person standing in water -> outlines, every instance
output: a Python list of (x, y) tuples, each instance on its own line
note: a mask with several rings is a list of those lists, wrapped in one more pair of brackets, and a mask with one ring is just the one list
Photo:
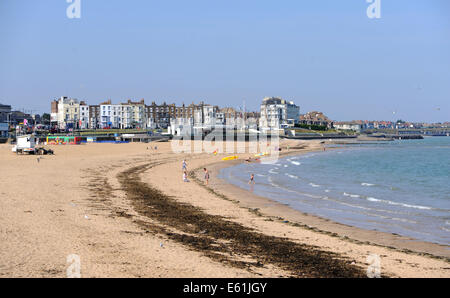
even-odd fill
[(248, 184), (255, 184), (254, 175), (255, 174), (251, 174), (250, 180), (249, 180)]
[(209, 183), (209, 178), (210, 178), (208, 170), (205, 168), (204, 169), (204, 174), (205, 184), (208, 185)]

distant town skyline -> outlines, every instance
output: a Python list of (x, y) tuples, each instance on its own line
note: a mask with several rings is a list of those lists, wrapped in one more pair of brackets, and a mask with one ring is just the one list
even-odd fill
[(0, 103), (42, 114), (50, 111), (49, 102), (62, 96), (68, 96), (94, 104), (110, 99), (114, 102), (122, 102), (129, 99), (173, 103), (178, 105), (202, 101), (217, 106), (239, 108), (245, 102), (247, 110), (258, 111), (263, 97), (277, 96), (296, 102), (302, 114), (312, 111), (320, 111), (334, 120), (402, 120), (414, 122), (450, 122), (450, 4), (447, 0), (416, 1), (412, 0), (382, 1), (381, 19), (368, 19), (366, 1), (257, 1), (156, 1), (81, 1), (81, 19), (69, 19), (66, 14), (67, 1), (48, 1), (5, 0), (0, 2)]

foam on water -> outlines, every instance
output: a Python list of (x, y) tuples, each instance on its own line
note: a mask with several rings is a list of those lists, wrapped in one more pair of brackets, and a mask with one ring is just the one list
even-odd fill
[(450, 185), (447, 180), (450, 169), (450, 138), (442, 137), (422, 140), (398, 141), (374, 144), (351, 146), (347, 148), (280, 159), (275, 166), (257, 164), (236, 166), (224, 169), (220, 173), (233, 172), (235, 177), (229, 179), (229, 175), (223, 175), (227, 180), (248, 189), (248, 177), (250, 172), (256, 175), (267, 175), (269, 182), (257, 181), (253, 191), (257, 194), (281, 202), (301, 211), (325, 217), (335, 221), (364, 228), (394, 233), (426, 241), (450, 245), (450, 236), (448, 232), (450, 224)]
[(268, 172), (268, 173), (273, 174), (277, 174), (279, 173), (275, 171), (276, 169), (275, 167), (274, 169), (270, 169)]
[(285, 174), (285, 175), (293, 179), (299, 179), (299, 177), (288, 173)]

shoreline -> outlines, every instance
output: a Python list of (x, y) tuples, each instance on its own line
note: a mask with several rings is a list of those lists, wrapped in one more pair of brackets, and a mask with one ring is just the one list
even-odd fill
[[(248, 190), (235, 185), (224, 179), (218, 177), (220, 170), (226, 168), (242, 164), (243, 160), (236, 160), (226, 163), (220, 162), (216, 162), (203, 166), (210, 169), (211, 179), (209, 187), (214, 193), (224, 196), (236, 202), (240, 206), (257, 212), (263, 217), (275, 219), (290, 225), (299, 226), (321, 233), (334, 236), (343, 240), (356, 243), (374, 245), (399, 251), (421, 255), (426, 255), (443, 260), (450, 261), (450, 247), (442, 244), (424, 241), (409, 237), (392, 233), (365, 229), (337, 222), (292, 208), (287, 204), (280, 203), (267, 197), (257, 195)], [(280, 156), (280, 158), (301, 155), (311, 152), (320, 152), (320, 149), (300, 152), (288, 152)], [(197, 178), (201, 177), (201, 171), (202, 167), (194, 170)]]

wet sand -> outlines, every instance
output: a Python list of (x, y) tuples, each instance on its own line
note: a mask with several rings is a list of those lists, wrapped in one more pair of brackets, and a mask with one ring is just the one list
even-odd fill
[[(321, 277), (341, 276), (354, 277), (364, 276), (367, 267), (366, 259), (369, 254), (378, 254), (381, 259), (381, 272), (383, 276), (407, 277), (449, 277), (449, 261), (445, 259), (345, 239), (297, 224), (270, 215), (262, 208), (273, 209), (270, 205), (257, 209), (248, 207), (275, 203), (252, 197), (245, 192), (218, 194), (202, 185), (201, 181), (197, 181), (192, 171), (206, 165), (217, 163), (225, 155), (199, 154), (173, 154), (170, 143), (136, 144), (92, 144), (77, 146), (53, 146), (56, 156), (46, 156), (38, 163), (34, 156), (17, 156), (11, 153), (9, 145), (0, 145), (0, 267), (0, 277), (65, 277), (68, 264), (66, 258), (72, 253), (81, 257), (81, 273), (83, 277)], [(182, 182), (181, 162), (185, 157), (191, 174), (190, 183)], [(316, 142), (307, 142), (307, 147), (296, 152), (321, 149), (321, 145)], [(217, 170), (211, 167), (211, 186), (221, 183), (213, 177)], [(157, 144), (158, 150), (146, 149)], [(233, 187), (223, 185), (227, 190)], [(284, 218), (291, 217), (287, 212)]]

